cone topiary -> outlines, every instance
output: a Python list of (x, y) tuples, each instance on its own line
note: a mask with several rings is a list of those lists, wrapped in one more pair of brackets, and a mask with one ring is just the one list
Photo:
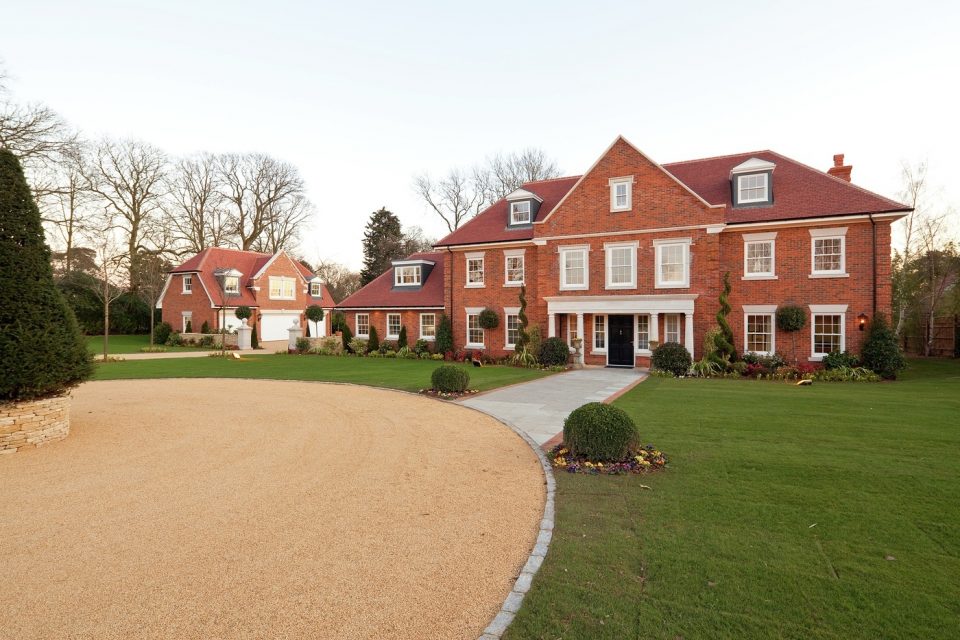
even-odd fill
[(45, 241), (40, 215), (18, 160), (10, 150), (0, 149), (0, 328), (0, 366), (4, 370), (0, 380), (0, 402), (29, 400), (59, 394), (90, 377), (93, 369), (91, 358), (73, 313), (54, 281), (50, 261), (50, 251)]

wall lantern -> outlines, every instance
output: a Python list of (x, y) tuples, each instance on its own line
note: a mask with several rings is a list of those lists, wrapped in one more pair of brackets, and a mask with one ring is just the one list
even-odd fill
[(868, 318), (868, 316), (864, 313), (862, 313), (857, 316), (858, 323), (858, 327), (860, 331), (864, 331)]

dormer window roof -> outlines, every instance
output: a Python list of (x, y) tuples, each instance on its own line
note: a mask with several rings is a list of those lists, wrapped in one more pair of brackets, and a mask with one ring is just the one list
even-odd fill
[(763, 205), (772, 203), (772, 174), (775, 167), (775, 163), (753, 157), (731, 169), (732, 194), (734, 206), (752, 206)]
[(525, 200), (535, 200), (539, 203), (543, 202), (542, 198), (541, 198), (534, 193), (522, 188), (519, 188), (507, 195), (505, 199), (508, 201)]
[(531, 225), (543, 200), (534, 193), (523, 188), (519, 188), (505, 196), (508, 203), (508, 218), (507, 223), (508, 227), (522, 227)]
[(425, 274), (429, 273), (435, 263), (427, 260), (399, 260), (392, 262), (394, 273), (394, 287), (421, 287), (425, 278)]

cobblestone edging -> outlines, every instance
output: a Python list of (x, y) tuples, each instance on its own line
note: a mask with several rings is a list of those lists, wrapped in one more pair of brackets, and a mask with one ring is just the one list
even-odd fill
[(513, 588), (504, 601), (499, 611), (477, 640), (499, 640), (513, 621), (531, 584), (534, 577), (540, 568), (548, 551), (553, 534), (555, 510), (555, 492), (556, 484), (551, 465), (541, 447), (519, 427), (490, 412), (470, 407), (466, 407), (485, 414), (506, 425), (524, 440), (536, 454), (543, 470), (546, 481), (546, 499), (543, 515), (539, 527), (539, 533), (534, 547), (514, 584)]
[(20, 449), (30, 447), (37, 447), (66, 438), (70, 429), (69, 418), (70, 395), (63, 395), (34, 401), (0, 404), (0, 455), (14, 453)]

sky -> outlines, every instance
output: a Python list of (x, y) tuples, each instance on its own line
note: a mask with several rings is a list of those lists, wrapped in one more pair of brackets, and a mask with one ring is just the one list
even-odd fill
[(45, 102), (87, 135), (141, 138), (177, 155), (194, 152), (261, 151), (297, 165), (318, 211), (301, 243), (302, 256), (360, 266), (362, 230), (371, 212), (386, 205), (408, 226), (421, 226), (431, 238), (443, 237), (447, 228), (412, 191), (412, 176), (426, 170), (437, 176), (454, 166), (470, 167), (499, 152), (541, 147), (569, 175), (584, 173), (619, 133), (660, 163), (769, 148), (825, 171), (836, 153), (845, 153), (856, 184), (893, 198), (901, 190), (900, 163), (927, 160), (942, 203), (960, 209), (960, 124), (957, 117), (960, 69), (959, 2), (474, 2), (364, 2), (62, 1), (33, 0), (8, 6), (0, 30), (0, 54), (17, 100)]

